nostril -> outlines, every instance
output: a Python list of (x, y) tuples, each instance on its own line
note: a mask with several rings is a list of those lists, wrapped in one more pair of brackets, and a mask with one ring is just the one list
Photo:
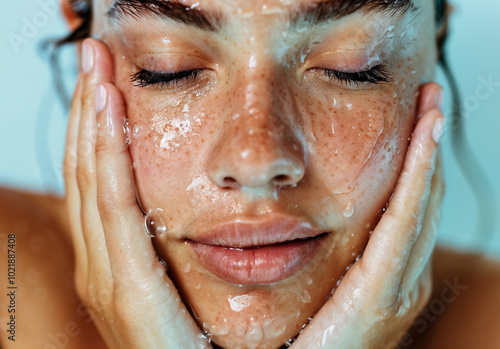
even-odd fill
[(291, 178), (287, 175), (278, 175), (274, 177), (274, 181), (279, 183), (281, 184), (285, 183), (289, 183), (291, 180)]
[(227, 189), (228, 188), (233, 188), (235, 186), (236, 180), (230, 177), (224, 177), (223, 182)]

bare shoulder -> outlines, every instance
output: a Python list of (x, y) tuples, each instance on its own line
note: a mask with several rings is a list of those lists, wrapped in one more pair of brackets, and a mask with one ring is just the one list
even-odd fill
[[(3, 349), (18, 348), (43, 348), (62, 347), (75, 349), (88, 347), (87, 338), (97, 336), (94, 327), (76, 295), (74, 287), (74, 270), (73, 252), (64, 207), (64, 198), (50, 195), (0, 188), (0, 238), (1, 242), (0, 273), (2, 286), (9, 276), (16, 287), (5, 301), (3, 294), (1, 304), (10, 304), (11, 308), (1, 307), (0, 312), (2, 334), (0, 344)], [(8, 266), (7, 253), (14, 257)], [(15, 341), (9, 339), (13, 334)]]
[(500, 260), (477, 253), (462, 252), (442, 247), (437, 247), (433, 257), (434, 273), (433, 277), (434, 287), (432, 296), (427, 306), (413, 325), (410, 336), (406, 341), (408, 348), (451, 348), (460, 349), (471, 348), (496, 349), (500, 348), (500, 285)]

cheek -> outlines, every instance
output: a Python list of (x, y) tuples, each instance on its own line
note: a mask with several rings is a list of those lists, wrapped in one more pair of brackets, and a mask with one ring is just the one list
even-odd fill
[(125, 91), (126, 100), (134, 102), (128, 104), (127, 110), (129, 123), (128, 130), (129, 146), (134, 168), (139, 194), (145, 209), (149, 209), (159, 205), (163, 207), (169, 198), (185, 194), (193, 178), (187, 175), (191, 173), (196, 174), (201, 170), (197, 168), (201, 162), (196, 159), (202, 157), (206, 135), (206, 126), (214, 116), (207, 115), (205, 108), (196, 101), (196, 95), (185, 94), (172, 103), (174, 99), (144, 92), (132, 87)]
[(404, 111), (399, 108), (398, 101), (391, 96), (384, 94), (372, 96), (368, 94), (358, 95), (341, 92), (322, 96), (311, 103), (297, 103), (305, 107), (299, 107), (304, 120), (310, 120), (310, 132), (305, 136), (311, 139), (308, 142), (312, 169), (318, 171), (333, 194), (346, 194), (354, 190), (357, 178), (364, 170), (376, 152), (381, 148), (380, 144), (386, 139), (397, 133), (398, 125)]

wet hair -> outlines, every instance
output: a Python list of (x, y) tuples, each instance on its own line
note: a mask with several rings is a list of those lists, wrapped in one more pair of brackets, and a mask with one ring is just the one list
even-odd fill
[[(452, 110), (450, 123), (451, 129), (451, 140), (454, 156), (474, 194), (477, 206), (477, 217), (476, 232), (471, 240), (472, 246), (476, 249), (481, 249), (481, 243), (491, 240), (496, 226), (496, 203), (493, 194), (493, 187), (481, 166), (472, 152), (463, 127), (462, 112), (460, 102), (461, 98), (457, 82), (449, 66), (445, 48), (449, 32), (449, 17), (451, 9), (447, 0), (435, 0), (435, 18), (438, 31), (437, 41), (438, 61), (449, 84), (452, 97)], [(66, 110), (70, 107), (70, 96), (62, 81), (58, 53), (58, 49), (68, 44), (76, 43), (90, 36), (92, 20), (92, 0), (68, 0), (73, 11), (81, 19), (81, 24), (66, 36), (62, 38), (45, 42), (44, 47), (50, 50), (50, 65), (56, 90)]]

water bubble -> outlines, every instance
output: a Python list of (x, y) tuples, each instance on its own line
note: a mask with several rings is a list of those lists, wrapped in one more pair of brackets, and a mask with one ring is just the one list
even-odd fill
[(348, 218), (352, 216), (354, 212), (355, 201), (353, 200), (351, 200), (347, 205), (343, 213), (344, 217)]
[(144, 224), (145, 232), (148, 236), (153, 238), (158, 237), (165, 233), (167, 229), (166, 225), (161, 215), (164, 211), (160, 209), (155, 209), (153, 210), (149, 210), (148, 214), (145, 217)]

